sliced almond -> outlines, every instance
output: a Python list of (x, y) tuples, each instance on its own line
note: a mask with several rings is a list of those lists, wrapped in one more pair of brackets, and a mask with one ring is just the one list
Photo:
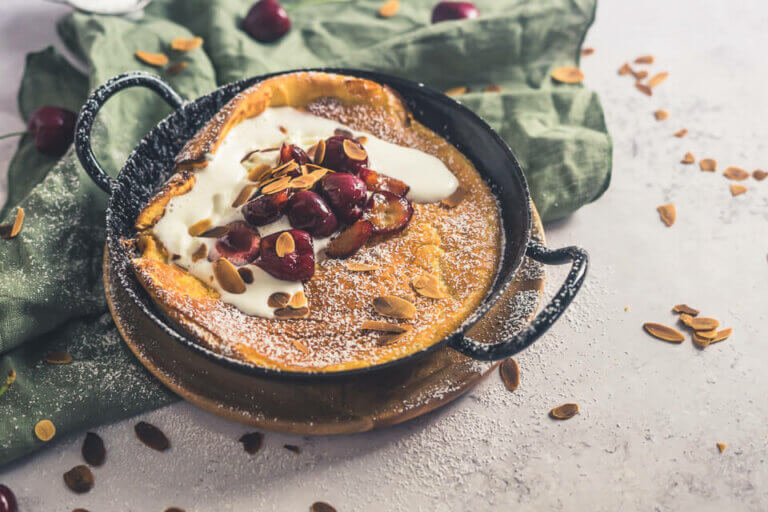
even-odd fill
[(248, 202), (251, 198), (258, 190), (258, 186), (255, 184), (248, 184), (242, 188), (233, 202), (232, 205), (233, 208), (237, 208), (243, 205)]
[(768, 176), (768, 172), (758, 169), (753, 171), (752, 175), (755, 180), (760, 181), (764, 180)]
[(290, 232), (286, 231), (279, 235), (275, 243), (275, 249), (277, 256), (281, 258), (295, 251), (295, 242)]
[(412, 303), (399, 297), (391, 295), (387, 295), (385, 296), (377, 297), (373, 302), (373, 306), (377, 313), (387, 317), (403, 319), (413, 319), (416, 313), (416, 310)]
[(716, 171), (717, 166), (717, 162), (713, 159), (709, 158), (706, 158), (699, 161), (701, 171), (712, 172)]
[(376, 342), (380, 346), (384, 346), (392, 344), (403, 338), (407, 334), (413, 330), (413, 326), (407, 325), (403, 327), (405, 327), (405, 331), (401, 333), (383, 333)]
[(586, 48), (582, 48), (581, 53), (582, 56), (588, 56), (594, 54), (595, 50), (594, 48), (590, 47), (584, 47)]
[(326, 147), (326, 144), (324, 140), (319, 140), (316, 146), (313, 161), (316, 163), (321, 163), (324, 159)]
[(502, 380), (509, 391), (513, 392), (518, 388), (520, 381), (519, 367), (515, 360), (511, 358), (508, 358), (501, 363), (499, 367), (499, 373)]
[(695, 331), (696, 334), (701, 337), (707, 339), (714, 339), (717, 334), (717, 330), (715, 329), (711, 329), (713, 330), (709, 330)]
[(697, 316), (700, 312), (700, 311), (691, 307), (686, 304), (678, 304), (673, 307), (673, 311), (679, 313), (683, 313), (687, 314), (691, 316)]
[(685, 338), (683, 334), (673, 328), (657, 323), (647, 322), (643, 324), (643, 328), (650, 334), (655, 337), (662, 340), (674, 343), (681, 343)]
[(563, 83), (581, 83), (584, 79), (584, 74), (578, 67), (570, 66), (564, 66), (554, 69), (551, 75), (554, 80)]
[(271, 175), (276, 178), (280, 178), (286, 176), (290, 173), (293, 173), (299, 166), (295, 160), (292, 159), (287, 162), (276, 167), (270, 171)]
[(146, 64), (156, 67), (162, 67), (168, 64), (169, 60), (165, 54), (159, 53), (155, 53), (139, 51), (135, 51), (135, 57)]
[(21, 230), (25, 216), (25, 213), (22, 207), (17, 207), (15, 219), (12, 223), (4, 224), (0, 224), (0, 238), (7, 239), (11, 239), (17, 236)]
[(717, 442), (716, 445), (720, 453), (723, 453), (726, 449), (727, 445), (725, 443), (721, 443)]
[(694, 332), (692, 335), (693, 342), (700, 348), (705, 348), (711, 344), (711, 339), (701, 336), (698, 332)]
[(282, 292), (277, 292), (270, 295), (267, 302), (268, 306), (274, 308), (283, 308), (287, 306), (289, 302), (291, 297), (288, 293)]
[(694, 155), (690, 152), (686, 152), (684, 156), (681, 161), (681, 163), (687, 164), (691, 164), (695, 163), (695, 159)]
[(188, 229), (188, 234), (192, 236), (198, 236), (207, 231), (211, 226), (213, 222), (209, 219), (203, 219), (191, 225)]
[(294, 346), (295, 347), (301, 352), (308, 355), (310, 352), (308, 348), (305, 344), (298, 340), (292, 339), (291, 342)]
[(44, 359), (47, 363), (51, 364), (55, 364), (62, 365), (71, 363), (73, 360), (72, 356), (68, 353), (63, 351), (53, 351), (55, 352), (50, 352), (45, 355)]
[(287, 306), (294, 309), (299, 309), (307, 306), (307, 297), (303, 291), (299, 291), (292, 296)]
[(197, 236), (203, 238), (220, 238), (226, 235), (229, 231), (229, 226), (216, 226), (205, 231)]
[(579, 406), (574, 403), (567, 403), (552, 409), (549, 414), (554, 419), (562, 420), (569, 419), (573, 417), (579, 413)]
[(662, 205), (657, 208), (661, 219), (667, 227), (671, 227), (675, 223), (676, 219), (676, 210), (675, 205), (670, 203), (671, 204)]
[(648, 96), (652, 96), (653, 92), (651, 88), (644, 84), (638, 81), (635, 84), (635, 86), (639, 91)]
[(674, 136), (680, 138), (681, 138), (687, 135), (688, 134), (688, 130), (684, 128), (674, 133)]
[(310, 188), (315, 184), (317, 180), (311, 175), (301, 175), (291, 180), (290, 184), (290, 188), (298, 190), (306, 190)]
[(206, 244), (203, 243), (192, 253), (191, 258), (192, 261), (195, 262), (207, 256), (207, 248)]
[(618, 73), (620, 75), (625, 75), (629, 74), (633, 75), (635, 74), (629, 63), (626, 62), (619, 68)]
[(633, 73), (634, 76), (636, 80), (640, 80), (644, 79), (648, 76), (648, 72), (645, 70), (641, 70)]
[(288, 307), (288, 308), (275, 309), (274, 314), (276, 318), (283, 319), (298, 319), (307, 317), (309, 314), (309, 307), (304, 307), (296, 309)]
[(347, 269), (353, 272), (369, 272), (378, 270), (379, 268), (378, 266), (355, 262), (347, 262)]
[(388, 323), (389, 322), (373, 321), (366, 321), (361, 324), (360, 330), (371, 330), (397, 334), (406, 332), (408, 329), (407, 325)]
[(466, 190), (460, 186), (451, 194), (451, 195), (441, 201), (441, 204), (450, 208), (453, 208), (457, 206), (463, 201), (467, 194)]
[(715, 329), (719, 326), (719, 321), (715, 319), (711, 318), (703, 317), (696, 317), (691, 319), (689, 327), (696, 331), (709, 331)]
[(468, 92), (468, 88), (465, 86), (461, 86), (457, 87), (451, 88), (445, 91), (444, 94), (448, 96), (456, 96), (465, 94)]
[(171, 48), (176, 51), (185, 52), (193, 50), (200, 47), (203, 43), (203, 39), (200, 37), (194, 37), (190, 38), (176, 38), (172, 40), (171, 44)]
[(654, 112), (654, 116), (657, 121), (661, 121), (665, 120), (669, 118), (669, 112), (665, 110), (657, 110)]
[(270, 169), (269, 165), (265, 164), (260, 164), (248, 171), (248, 177), (249, 181), (255, 182), (259, 182), (265, 177), (266, 177)]
[(357, 161), (361, 161), (365, 160), (368, 156), (366, 151), (358, 145), (355, 141), (348, 139), (344, 139), (342, 144), (343, 150), (346, 156), (351, 159)]
[(693, 319), (693, 316), (689, 314), (685, 313), (682, 313), (679, 318), (680, 322), (687, 326), (688, 327), (690, 327)]
[(262, 192), (263, 194), (267, 195), (282, 191), (288, 188), (292, 179), (290, 176), (285, 176), (263, 187)]
[(36, 436), (42, 441), (46, 442), (50, 440), (55, 436), (56, 430), (55, 425), (49, 420), (45, 419), (40, 421), (35, 425), (34, 430)]
[(651, 55), (644, 55), (639, 57), (638, 57), (633, 61), (637, 64), (653, 64), (655, 58)]
[(496, 84), (489, 84), (484, 88), (484, 92), (496, 92), (494, 93), (502, 92), (502, 87)]
[(218, 258), (213, 264), (213, 272), (217, 281), (224, 290), (230, 293), (237, 294), (243, 294), (246, 290), (246, 286), (236, 267), (225, 258)]
[(668, 76), (668, 72), (662, 72), (652, 76), (647, 83), (648, 87), (652, 88), (657, 86), (666, 80)]
[(175, 63), (167, 68), (166, 71), (167, 74), (172, 76), (177, 75), (183, 71), (188, 66), (188, 62), (184, 61), (179, 62)]
[(747, 179), (751, 176), (746, 170), (734, 166), (730, 166), (724, 171), (724, 175), (727, 179), (737, 181), (742, 181)]
[(732, 196), (737, 196), (745, 193), (749, 190), (745, 186), (738, 184), (732, 184), (731, 186), (730, 184), (730, 189)]
[(725, 340), (732, 334), (733, 330), (732, 328), (728, 328), (723, 330), (717, 331), (716, 335), (713, 337), (711, 343), (716, 343)]
[(399, 0), (386, 0), (380, 7), (378, 11), (379, 16), (383, 18), (388, 18), (393, 16), (399, 11), (400, 5)]
[(415, 277), (411, 283), (415, 291), (421, 295), (430, 298), (437, 299), (441, 299), (445, 297), (444, 293), (442, 291), (440, 282), (438, 278), (431, 274), (424, 274)]

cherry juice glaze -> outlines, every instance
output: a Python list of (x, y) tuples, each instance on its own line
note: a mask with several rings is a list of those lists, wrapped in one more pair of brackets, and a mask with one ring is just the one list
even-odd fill
[[(164, 214), (153, 228), (154, 234), (170, 254), (180, 255), (174, 262), (219, 292), (223, 301), (234, 306), (247, 315), (274, 318), (273, 310), (267, 303), (269, 296), (277, 292), (283, 292), (291, 295), (303, 290), (303, 283), (279, 280), (252, 264), (246, 265), (253, 273), (254, 279), (242, 294), (234, 294), (224, 291), (214, 277), (212, 263), (205, 258), (192, 262), (192, 255), (202, 242), (210, 249), (214, 240), (190, 236), (187, 228), (200, 220), (211, 219), (213, 227), (244, 219), (239, 208), (232, 208), (232, 202), (243, 187), (251, 183), (247, 178), (248, 170), (241, 161), (246, 154), (256, 150), (279, 147), (283, 142), (295, 144), (306, 149), (321, 139), (326, 139), (340, 128), (367, 139), (364, 145), (370, 159), (370, 167), (379, 172), (406, 182), (410, 187), (407, 199), (419, 203), (437, 202), (453, 193), (459, 185), (457, 179), (439, 159), (421, 151), (387, 142), (368, 133), (352, 129), (337, 122), (289, 107), (269, 108), (258, 116), (246, 119), (228, 133), (206, 167), (196, 172), (196, 180), (193, 188), (185, 194), (173, 197), (168, 204)], [(272, 166), (277, 164), (278, 151), (258, 152), (249, 159), (249, 165), (254, 166), (262, 163)], [(257, 228), (262, 237), (291, 227), (284, 215), (276, 222)], [(314, 250), (318, 261), (323, 258), (323, 252), (331, 237), (313, 240)]]

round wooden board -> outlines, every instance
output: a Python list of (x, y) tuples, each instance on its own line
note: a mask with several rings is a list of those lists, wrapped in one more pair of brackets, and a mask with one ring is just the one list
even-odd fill
[[(446, 346), (414, 361), (379, 371), (346, 378), (319, 382), (278, 379), (248, 375), (218, 364), (174, 341), (140, 311), (117, 282), (105, 250), (104, 267), (105, 292), (112, 315), (125, 342), (143, 365), (164, 384), (184, 399), (214, 414), (258, 428), (286, 433), (323, 435), (362, 432), (403, 422), (443, 406), (470, 389), (499, 365), (472, 360)], [(544, 283), (544, 273), (541, 265), (525, 257), (516, 279), (505, 295), (486, 316), (468, 331), (469, 336), (479, 341), (497, 342), (523, 327), (534, 315), (540, 301)], [(544, 242), (543, 227), (534, 206), (532, 226), (532, 237)]]

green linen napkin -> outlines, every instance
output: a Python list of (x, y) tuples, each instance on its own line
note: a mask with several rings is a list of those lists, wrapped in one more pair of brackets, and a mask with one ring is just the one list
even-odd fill
[[(19, 94), (19, 110), (24, 119), (39, 105), (54, 104), (77, 110), (89, 91), (117, 73), (138, 69), (155, 71), (134, 59), (134, 51), (166, 51), (172, 38), (199, 35), (205, 39), (204, 47), (183, 55), (190, 65), (174, 77), (159, 71), (185, 97), (191, 100), (225, 83), (250, 76), (292, 68), (328, 66), (371, 69), (418, 80), (440, 90), (466, 85), (471, 91), (459, 99), (486, 119), (511, 145), (525, 169), (536, 205), (546, 221), (562, 217), (600, 196), (610, 183), (611, 145), (597, 96), (581, 86), (556, 84), (548, 78), (553, 67), (578, 64), (581, 43), (594, 18), (595, 0), (477, 0), (481, 19), (429, 24), (430, 12), (436, 0), (402, 1), (400, 13), (386, 20), (376, 16), (381, 0), (337, 1), (309, 0), (283, 1), (294, 23), (290, 34), (275, 44), (258, 44), (239, 28), (251, 0), (154, 0), (140, 21), (78, 13), (65, 17), (58, 30), (67, 47), (89, 66), (86, 77), (51, 48), (29, 55)], [(33, 426), (42, 419), (52, 420), (60, 436), (167, 404), (175, 399), (138, 364), (121, 341), (106, 309), (101, 278), (106, 197), (84, 173), (71, 149), (60, 161), (36, 153), (30, 136), (23, 137), (9, 169), (9, 199), (1, 214), (6, 222), (18, 204), (27, 214), (20, 236), (0, 243), (0, 376), (14, 368), (18, 379), (0, 399), (0, 465), (45, 445), (34, 437)], [(93, 135), (96, 154), (106, 169), (118, 169), (138, 140), (170, 110), (149, 91), (126, 90), (110, 100), (102, 112)], [(69, 351), (75, 361), (67, 366), (44, 363), (45, 353), (58, 350)], [(482, 93), (488, 84), (500, 85), (503, 92)]]

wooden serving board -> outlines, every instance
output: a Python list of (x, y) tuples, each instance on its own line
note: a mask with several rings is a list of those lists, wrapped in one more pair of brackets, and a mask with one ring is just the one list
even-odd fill
[[(423, 357), (376, 372), (320, 382), (287, 380), (249, 375), (219, 364), (173, 340), (140, 311), (117, 282), (105, 249), (104, 278), (106, 295), (113, 318), (125, 342), (143, 365), (165, 385), (184, 399), (214, 414), (258, 428), (286, 433), (320, 435), (354, 433), (397, 424), (439, 408), (465, 393), (499, 365), (472, 360), (445, 346)], [(538, 308), (544, 283), (544, 273), (540, 264), (525, 258), (517, 277), (504, 296), (486, 316), (468, 331), (469, 336), (479, 341), (497, 342), (528, 323)], [(544, 242), (543, 228), (537, 212), (533, 207), (532, 237)]]

